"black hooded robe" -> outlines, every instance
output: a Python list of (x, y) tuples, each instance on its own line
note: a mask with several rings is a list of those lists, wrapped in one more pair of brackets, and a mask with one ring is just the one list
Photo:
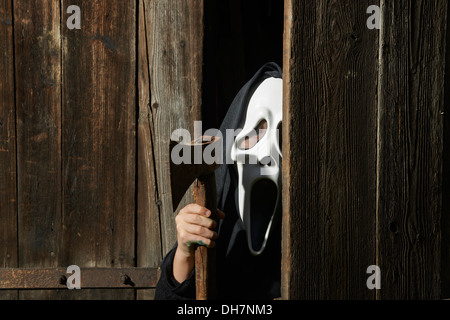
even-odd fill
[[(226, 157), (229, 156), (232, 143), (226, 141), (226, 130), (242, 128), (245, 118), (247, 106), (254, 92), (263, 81), (269, 78), (282, 78), (282, 70), (277, 64), (272, 62), (264, 65), (254, 76), (239, 92), (233, 101), (220, 128), (224, 142), (223, 163), (216, 173), (216, 178), (218, 201), (218, 208), (225, 212), (226, 218), (219, 222), (218, 232), (219, 236), (216, 243), (217, 259), (216, 263), (217, 271), (217, 299), (240, 299), (265, 300), (280, 297), (281, 235), (280, 212), (279, 207), (272, 234), (269, 238), (265, 249), (261, 255), (253, 257), (248, 248), (247, 239), (243, 224), (239, 215), (237, 189), (237, 172), (233, 164), (227, 164)], [(172, 266), (177, 244), (166, 256), (161, 265), (161, 276), (156, 289), (155, 300), (195, 300), (195, 270), (193, 270), (189, 278), (182, 283), (178, 283), (173, 277)]]

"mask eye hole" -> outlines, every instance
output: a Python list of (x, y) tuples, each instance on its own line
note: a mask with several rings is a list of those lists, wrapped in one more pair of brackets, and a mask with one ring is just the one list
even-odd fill
[(255, 128), (254, 130), (253, 130), (243, 138), (242, 138), (238, 144), (238, 148), (241, 150), (248, 150), (254, 147), (265, 135), (267, 131), (268, 125), (267, 121), (265, 120), (261, 120)]

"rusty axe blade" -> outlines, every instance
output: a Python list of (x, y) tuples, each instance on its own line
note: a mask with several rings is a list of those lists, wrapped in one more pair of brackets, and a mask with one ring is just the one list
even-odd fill
[[(208, 175), (214, 173), (214, 171), (220, 167), (219, 163), (208, 164), (204, 162), (203, 157), (205, 148), (213, 144), (220, 143), (222, 139), (215, 137), (203, 136), (200, 138), (193, 141), (189, 144), (183, 144), (173, 141), (170, 144), (170, 153), (171, 157), (170, 166), (170, 181), (172, 197), (173, 211), (175, 211), (188, 189), (199, 177)], [(173, 160), (172, 153), (175, 147), (178, 146), (183, 152), (188, 152), (190, 155), (188, 163), (175, 164)], [(194, 157), (195, 154), (201, 154), (201, 163), (199, 163), (199, 159)], [(207, 208), (213, 210), (216, 208)]]

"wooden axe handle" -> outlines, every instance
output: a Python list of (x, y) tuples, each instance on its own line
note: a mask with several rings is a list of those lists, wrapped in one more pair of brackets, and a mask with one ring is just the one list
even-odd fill
[[(216, 289), (216, 252), (215, 248), (209, 249), (203, 246), (198, 246), (195, 253), (195, 264), (196, 286), (196, 300), (212, 300), (216, 299), (217, 290)], [(214, 173), (199, 176), (194, 185), (194, 200), (196, 204), (208, 208), (212, 213), (211, 218), (217, 222), (217, 198), (215, 177)]]
[[(196, 151), (201, 151), (202, 156), (204, 149), (214, 143), (221, 144), (221, 139), (217, 137), (204, 136), (187, 145), (181, 145), (175, 141), (171, 141), (170, 146), (170, 152), (171, 156), (175, 147), (180, 146), (187, 149), (191, 155), (193, 161), (189, 163), (175, 164), (172, 160), (170, 164), (170, 172), (172, 199), (173, 210), (176, 209), (186, 191), (194, 181), (194, 199), (195, 203), (210, 210), (212, 214), (211, 218), (217, 222), (217, 198), (215, 178), (215, 170), (220, 167), (219, 163), (208, 164), (204, 162), (196, 164), (194, 155)], [(197, 300), (216, 299), (216, 292), (215, 249), (208, 249), (203, 246), (198, 246), (195, 253), (196, 291), (196, 296)]]

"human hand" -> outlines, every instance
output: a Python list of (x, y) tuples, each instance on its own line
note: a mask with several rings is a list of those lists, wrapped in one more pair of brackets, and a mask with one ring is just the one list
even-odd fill
[[(194, 256), (194, 250), (196, 245), (199, 245), (211, 248), (215, 247), (215, 242), (217, 238), (217, 233), (215, 230), (218, 223), (211, 218), (211, 211), (203, 207), (196, 204), (189, 204), (180, 211), (176, 218), (178, 249), (185, 257)], [(225, 215), (223, 212), (217, 209), (217, 219), (223, 219)]]
[[(201, 206), (195, 204), (191, 204), (184, 207), (176, 217), (177, 239), (178, 244), (175, 255), (173, 265), (173, 274), (175, 279), (180, 283), (186, 280), (194, 267), (195, 253), (195, 245), (202, 245), (212, 249), (218, 236), (215, 230), (217, 226), (217, 222), (211, 219), (211, 211)], [(222, 219), (226, 216), (223, 212), (217, 209), (217, 220)]]

